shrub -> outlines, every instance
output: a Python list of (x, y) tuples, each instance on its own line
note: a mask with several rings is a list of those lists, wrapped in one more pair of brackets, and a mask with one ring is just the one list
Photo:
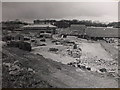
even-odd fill
[(35, 42), (35, 40), (31, 40), (31, 42)]
[(15, 41), (10, 41), (7, 45), (11, 47), (19, 47), (19, 43)]
[(82, 69), (86, 69), (86, 67), (81, 65), (80, 68)]
[(45, 39), (41, 39), (40, 41), (45, 42), (46, 40)]
[(31, 51), (31, 44), (26, 42), (20, 42), (19, 44), (19, 48), (27, 51)]
[(53, 40), (52, 43), (54, 43), (58, 41), (59, 40)]
[(12, 41), (6, 45), (9, 45), (7, 46), (14, 47), (18, 47), (20, 49), (28, 51), (31, 51), (31, 44), (27, 42), (17, 41)]
[(4, 36), (2, 39), (5, 41), (7, 41), (12, 40), (12, 36)]
[(73, 49), (77, 49), (77, 45), (75, 44), (74, 43)]
[(24, 40), (30, 40), (30, 38), (24, 38)]
[(102, 72), (106, 72), (108, 71), (104, 68), (100, 69), (98, 69)]
[(55, 48), (49, 48), (49, 51), (52, 51), (57, 52), (59, 50)]
[(39, 46), (46, 46), (46, 44), (42, 44)]
[(91, 68), (89, 67), (85, 68), (88, 70), (91, 70)]
[(67, 38), (67, 35), (63, 35), (63, 38)]

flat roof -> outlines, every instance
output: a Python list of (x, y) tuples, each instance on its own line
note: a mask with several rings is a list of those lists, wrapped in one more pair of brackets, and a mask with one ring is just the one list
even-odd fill
[(35, 24), (33, 25), (29, 25), (23, 26), (23, 28), (32, 27), (30, 28), (35, 27), (55, 27), (53, 28), (57, 27), (49, 24), (42, 24), (44, 25), (39, 24)]

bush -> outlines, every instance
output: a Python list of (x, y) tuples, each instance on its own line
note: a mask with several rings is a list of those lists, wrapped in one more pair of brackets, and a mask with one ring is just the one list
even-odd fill
[(45, 39), (41, 39), (40, 41), (45, 42), (46, 40)]
[(46, 44), (42, 44), (39, 46), (46, 46)]
[(30, 40), (30, 38), (24, 38), (24, 40)]
[(26, 42), (20, 42), (19, 44), (19, 48), (27, 51), (31, 51), (31, 44)]
[(100, 69), (98, 69), (102, 72), (106, 72), (108, 71), (104, 68)]
[(55, 48), (49, 48), (49, 51), (52, 51), (57, 52), (59, 50)]
[(91, 68), (89, 67), (85, 68), (88, 70), (91, 70)]
[(77, 49), (77, 45), (75, 44), (74, 43), (73, 49)]
[(31, 42), (35, 42), (35, 40), (31, 40)]
[(4, 41), (8, 41), (12, 40), (13, 37), (11, 36), (3, 36), (2, 39)]
[(53, 40), (52, 43), (54, 43), (58, 41), (59, 40)]
[(75, 44), (75, 42), (72, 42), (68, 40), (65, 40), (61, 43), (66, 44)]
[(63, 35), (63, 38), (67, 38), (67, 35)]
[(7, 45), (11, 47), (19, 47), (19, 43), (15, 41), (10, 41)]
[(12, 41), (6, 45), (9, 45), (7, 46), (14, 47), (18, 47), (20, 49), (28, 51), (31, 51), (31, 44), (26, 42), (18, 41)]

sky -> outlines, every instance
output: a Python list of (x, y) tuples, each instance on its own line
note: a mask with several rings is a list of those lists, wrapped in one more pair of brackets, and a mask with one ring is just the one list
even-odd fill
[(5, 20), (12, 20), (19, 19), (25, 21), (31, 22), (35, 19), (58, 19), (56, 20), (65, 19), (71, 19), (86, 20), (90, 20), (104, 22), (109, 22), (118, 21), (118, 2), (2, 2), (2, 19)]
[(2, 3), (0, 3), (0, 21), (2, 21)]

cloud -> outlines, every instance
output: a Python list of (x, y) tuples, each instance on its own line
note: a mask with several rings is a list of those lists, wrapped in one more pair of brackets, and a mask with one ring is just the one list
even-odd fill
[(116, 2), (3, 2), (3, 9), (2, 15), (3, 13), (3, 18), (4, 20), (9, 19), (17, 19), (15, 18), (31, 20), (36, 19), (45, 19), (53, 18), (58, 19), (63, 18), (67, 18), (72, 17), (70, 18), (79, 17), (84, 17), (89, 18), (87, 17), (92, 17), (91, 19), (93, 19), (93, 17), (100, 17), (108, 16), (109, 17), (117, 18), (117, 7), (118, 9), (117, 4)]

